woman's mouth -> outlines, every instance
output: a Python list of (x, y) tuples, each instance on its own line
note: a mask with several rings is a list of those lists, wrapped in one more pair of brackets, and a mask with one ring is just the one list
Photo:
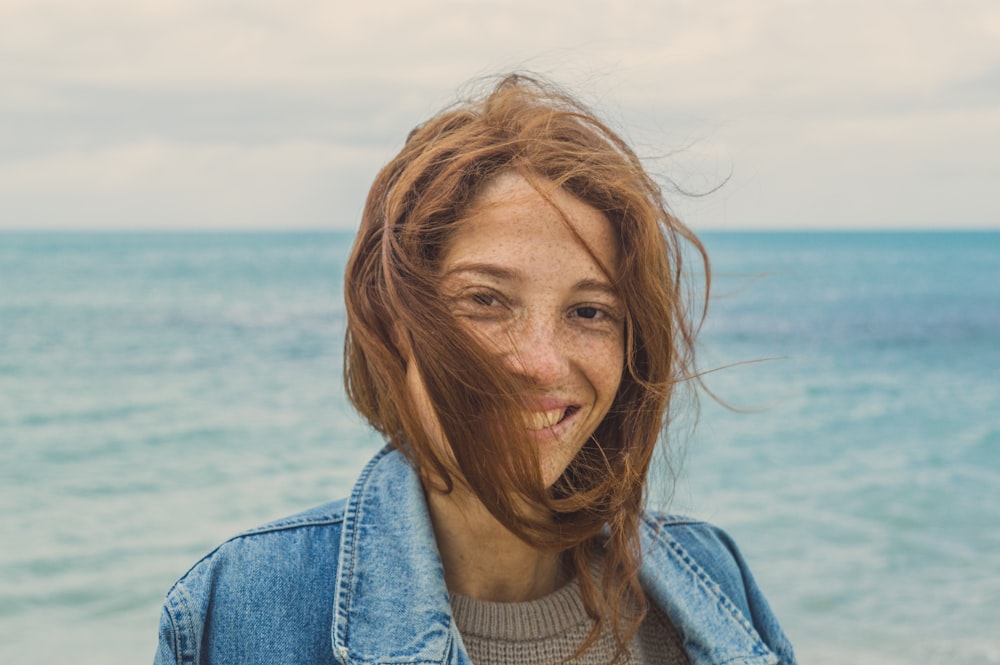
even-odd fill
[(555, 409), (528, 412), (526, 415), (526, 426), (529, 431), (540, 431), (554, 427), (564, 421), (571, 415), (577, 411), (579, 407), (573, 406), (568, 406)]

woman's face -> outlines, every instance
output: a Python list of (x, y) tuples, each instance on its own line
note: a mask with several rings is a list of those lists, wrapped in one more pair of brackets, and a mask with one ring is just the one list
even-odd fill
[[(525, 377), (533, 389), (523, 419), (526, 432), (537, 443), (543, 481), (548, 486), (555, 482), (604, 418), (613, 402), (623, 373), (624, 353), (623, 307), (605, 271), (614, 279), (618, 269), (618, 246), (610, 223), (602, 213), (560, 189), (552, 188), (550, 196), (565, 218), (522, 177), (512, 173), (499, 176), (481, 193), (444, 250), (441, 265), (441, 288), (457, 320), (515, 372)], [(440, 436), (440, 428), (435, 426), (417, 367), (408, 377), (412, 398), (424, 408), (429, 431)]]

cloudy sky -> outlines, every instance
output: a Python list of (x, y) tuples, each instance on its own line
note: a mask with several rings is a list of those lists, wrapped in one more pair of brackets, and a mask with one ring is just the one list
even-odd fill
[(511, 69), (537, 70), (572, 88), (625, 132), (653, 169), (692, 191), (705, 191), (729, 177), (722, 189), (703, 198), (674, 197), (674, 207), (697, 229), (822, 228), (1000, 228), (1000, 4), (995, 0), (715, 0), (509, 0), (504, 2), (443, 0), (0, 0), (0, 229), (353, 228), (375, 170), (399, 149), (408, 129), (451, 100), (468, 79)]

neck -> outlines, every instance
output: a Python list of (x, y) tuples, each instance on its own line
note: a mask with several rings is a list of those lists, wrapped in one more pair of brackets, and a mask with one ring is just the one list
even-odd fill
[(428, 505), (449, 591), (475, 599), (499, 602), (515, 602), (533, 600), (554, 592), (568, 581), (560, 554), (538, 550), (517, 537), (497, 520), (470, 491), (457, 485), (447, 496), (432, 489), (427, 490)]

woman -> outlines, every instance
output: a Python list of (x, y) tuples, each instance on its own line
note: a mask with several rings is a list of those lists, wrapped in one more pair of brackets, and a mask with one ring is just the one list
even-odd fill
[(345, 378), (353, 405), (389, 442), (362, 474), (350, 498), (243, 534), (210, 553), (172, 588), (165, 604), (157, 663), (562, 663), (794, 663), (793, 652), (735, 547), (723, 533), (703, 523), (643, 513), (643, 495), (652, 453), (669, 413), (674, 387), (694, 376), (694, 333), (681, 275), (685, 242), (706, 258), (698, 240), (667, 211), (659, 190), (625, 143), (572, 98), (537, 80), (509, 75), (486, 95), (444, 111), (413, 131), (401, 152), (381, 171), (371, 189), (346, 274), (347, 327)]

